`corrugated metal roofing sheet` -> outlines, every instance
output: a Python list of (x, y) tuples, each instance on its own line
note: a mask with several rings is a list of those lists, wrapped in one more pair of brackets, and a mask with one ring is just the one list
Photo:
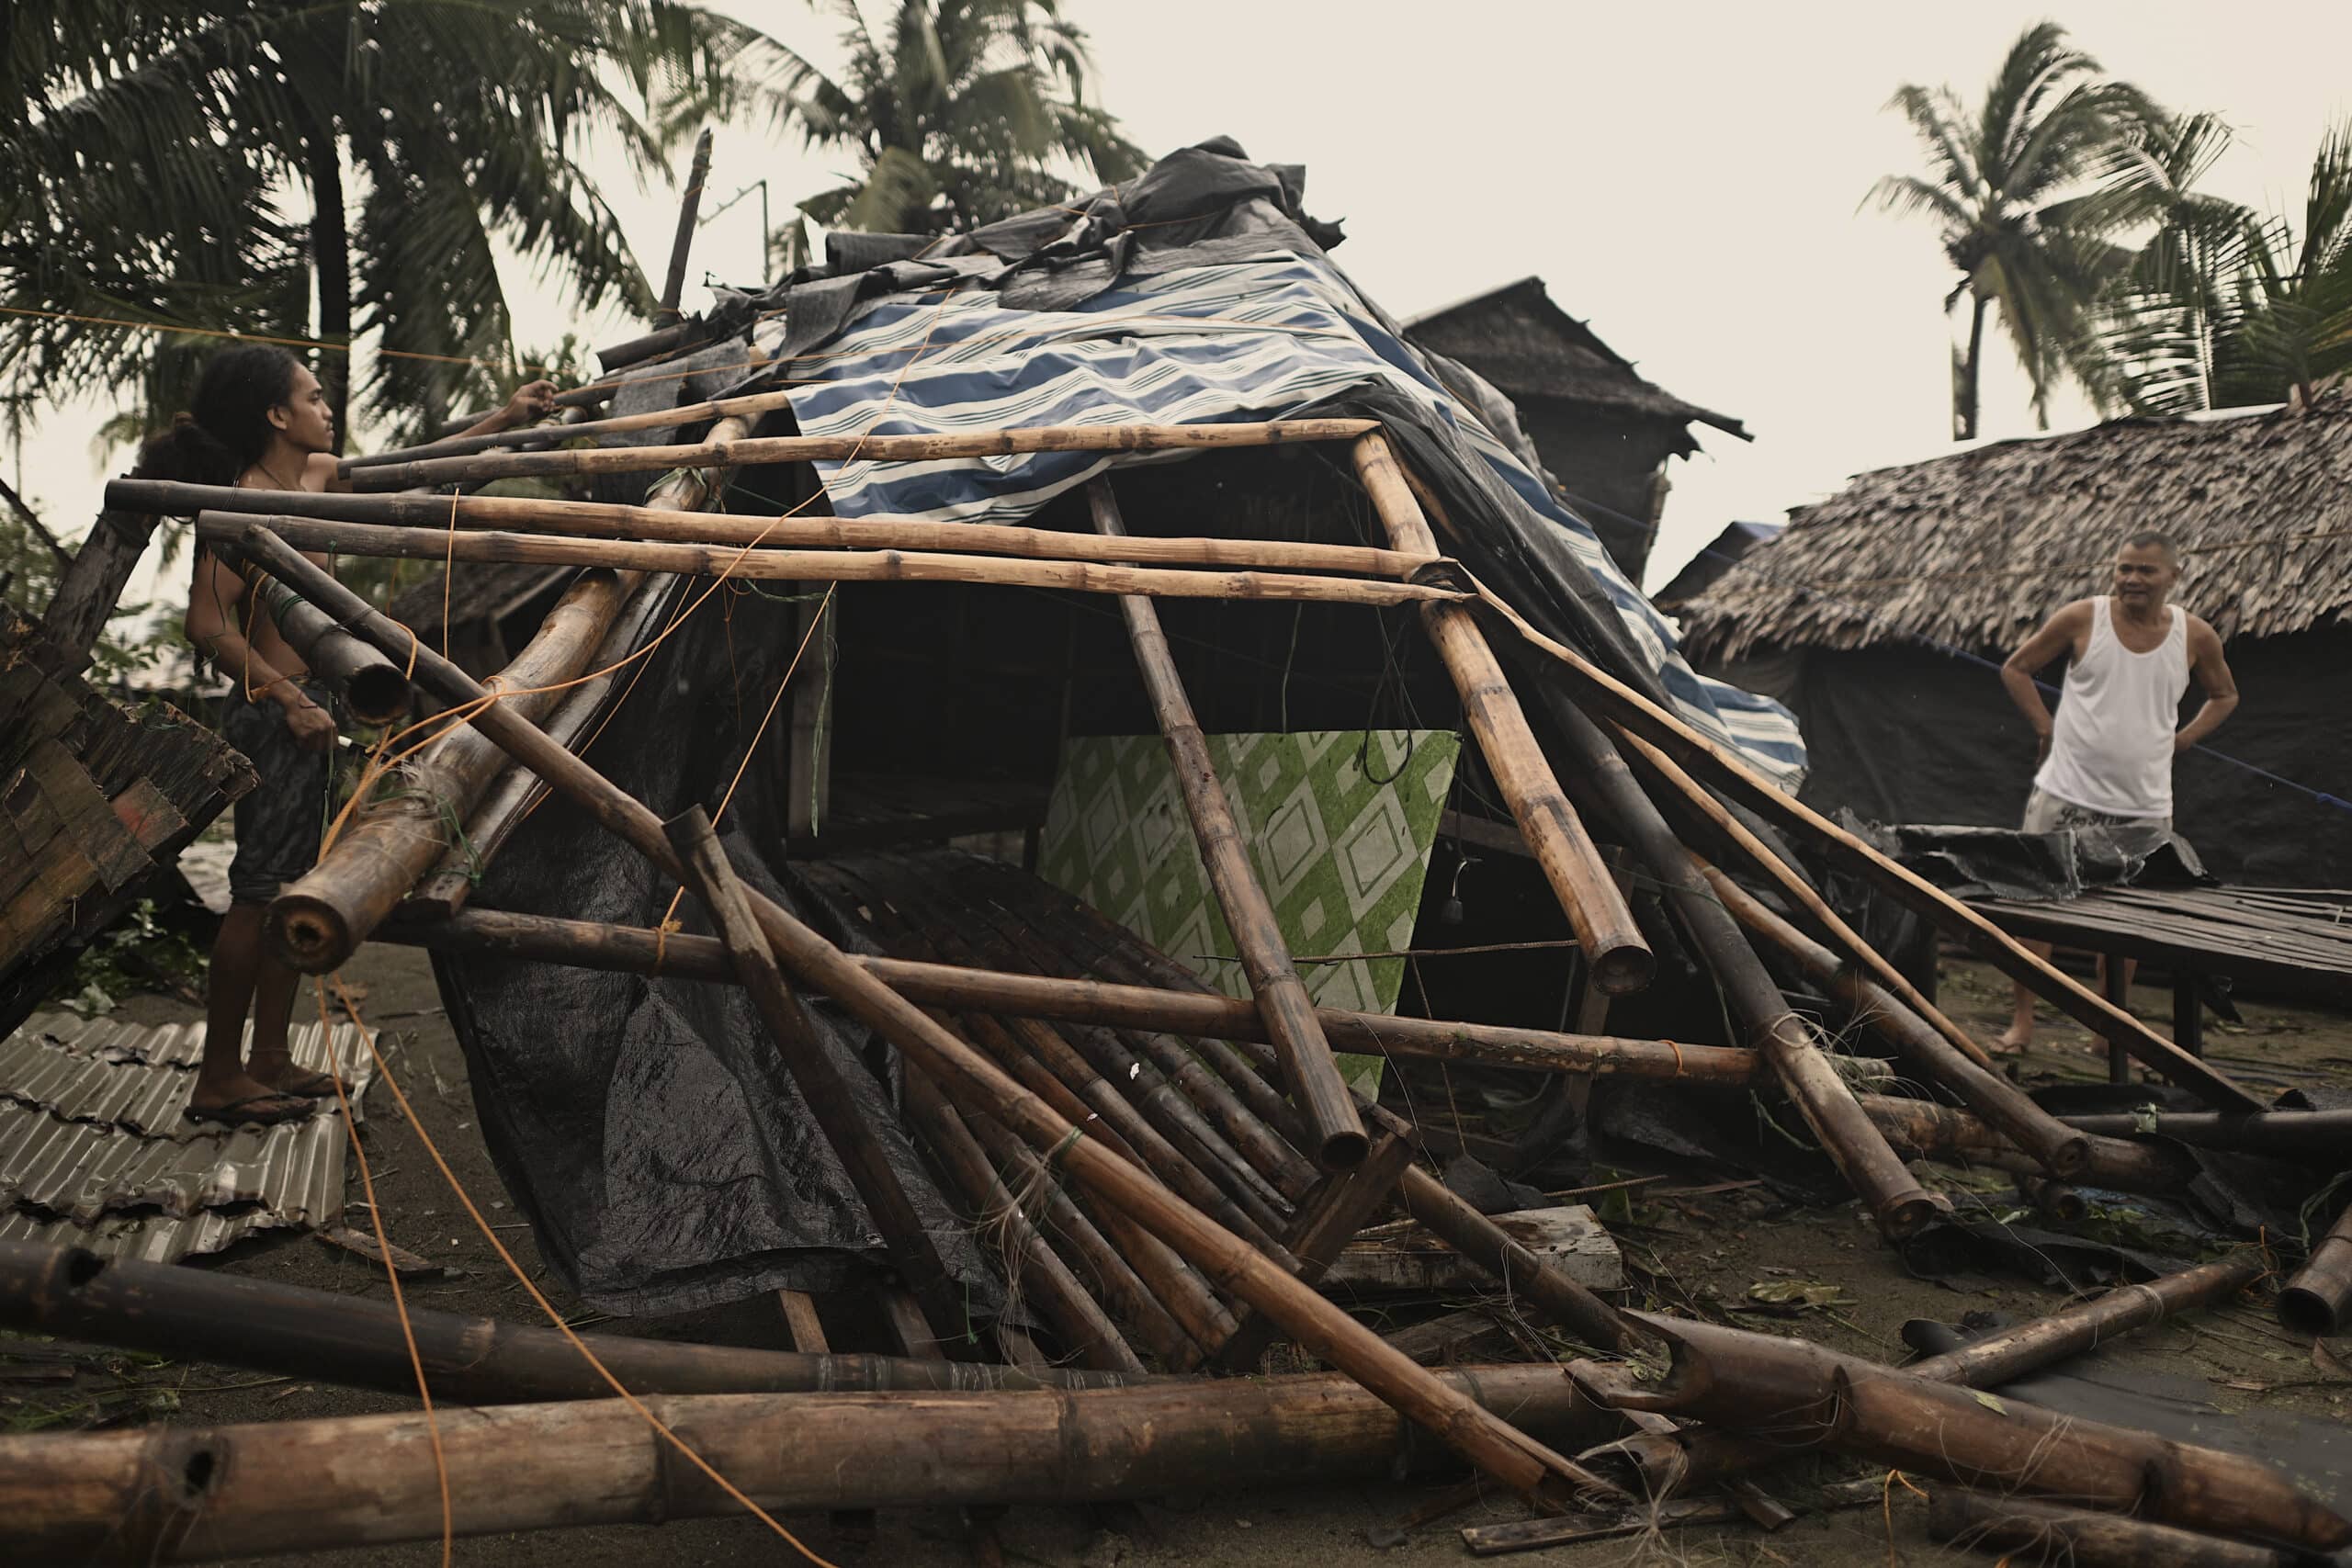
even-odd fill
[[(257, 1229), (331, 1224), (342, 1214), (346, 1135), (333, 1104), (300, 1123), (228, 1129), (182, 1119), (202, 1046), (202, 1025), (140, 1026), (43, 1014), (0, 1043), (0, 1238), (79, 1246), (102, 1253), (160, 1262), (220, 1249)], [(353, 1027), (311, 1025), (291, 1032), (292, 1055), (306, 1068), (335, 1070), (363, 1094), (374, 1066)]]

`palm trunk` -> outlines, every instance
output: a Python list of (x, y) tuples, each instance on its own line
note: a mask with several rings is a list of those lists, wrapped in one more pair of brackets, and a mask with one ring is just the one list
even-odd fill
[(311, 246), (318, 299), (318, 336), (331, 347), (322, 354), (316, 371), (327, 391), (334, 420), (334, 451), (340, 456), (348, 439), (350, 391), (349, 346), (353, 310), (349, 238), (339, 146), (331, 122), (322, 125), (305, 115), (303, 150), (315, 208), (311, 226)]
[(1974, 439), (1978, 432), (1981, 359), (1987, 300), (1983, 295), (1972, 293), (1972, 316), (1970, 334), (1965, 355), (1954, 366), (1954, 441), (1962, 442)]

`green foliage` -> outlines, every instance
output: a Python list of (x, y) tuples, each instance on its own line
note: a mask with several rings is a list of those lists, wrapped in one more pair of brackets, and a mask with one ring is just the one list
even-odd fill
[[(650, 301), (647, 284), (586, 164), (592, 132), (615, 134), (640, 179), (662, 168), (672, 144), (665, 107), (723, 96), (748, 29), (673, 0), (415, 0), (394, 4), (265, 0), (228, 7), (191, 0), (17, 0), (1, 51), (0, 219), (0, 305), (51, 314), (0, 318), (0, 399), (107, 390), (130, 399), (150, 428), (182, 406), (194, 369), (219, 337), (147, 329), (183, 326), (287, 338), (311, 337), (314, 283), (321, 335), (380, 334), (368, 404), (407, 434), (444, 417), (483, 361), (511, 365), (511, 315), (492, 259), (494, 235), (563, 278), (585, 308)], [(341, 367), (329, 355), (320, 372), (339, 386)]]
[(901, 0), (885, 33), (871, 28), (854, 0), (834, 0), (849, 59), (836, 77), (768, 39), (746, 37), (739, 56), (748, 96), (814, 147), (847, 152), (858, 161), (857, 176), (798, 204), (801, 215), (774, 238), (792, 265), (808, 260), (808, 221), (865, 231), (935, 234), (969, 229), (1025, 210), (1072, 199), (1079, 192), (1068, 175), (1083, 173), (1102, 185), (1131, 177), (1147, 166), (1142, 152), (1120, 134), (1114, 118), (1084, 98), (1088, 61), (1082, 31), (1061, 17), (1056, 0)]
[(2067, 44), (2063, 28), (2044, 22), (2021, 34), (1974, 109), (1948, 88), (1900, 87), (1890, 104), (1907, 118), (1928, 154), (1928, 175), (1889, 175), (1865, 199), (1894, 214), (1924, 217), (1935, 224), (1947, 258), (1960, 275), (1945, 308), (1970, 300), (1973, 321), (1969, 349), (1955, 353), (1955, 439), (1973, 436), (1981, 361), (1978, 333), (1984, 312), (1995, 311), (2032, 382), (2035, 412), (2046, 427), (2049, 391), (2070, 374), (2098, 397), (2109, 387), (2107, 367), (2088, 329), (2101, 292), (2131, 265), (2134, 253), (2118, 238), (2162, 211), (2165, 198), (2118, 155), (2164, 117), (2136, 87), (2102, 78), (2095, 60)]
[(77, 955), (64, 1004), (86, 1018), (112, 1010), (119, 998), (138, 990), (155, 988), (159, 975), (165, 985), (201, 987), (206, 968), (205, 960), (185, 935), (164, 929), (157, 921), (154, 902), (142, 898), (119, 920), (96, 939)]

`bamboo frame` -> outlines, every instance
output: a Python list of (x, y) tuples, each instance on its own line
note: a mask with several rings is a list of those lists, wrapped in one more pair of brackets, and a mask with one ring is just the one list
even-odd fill
[(697, 444), (486, 455), (409, 461), (361, 470), (351, 476), (356, 490), (376, 491), (482, 482), (505, 478), (649, 472), (808, 461), (922, 461), (1051, 452), (1148, 452), (1238, 448), (1353, 438), (1377, 427), (1375, 422), (1358, 419), (1314, 419), (1249, 423), (1038, 426), (948, 434), (745, 437), (714, 435)]
[[(274, 491), (267, 500), (276, 515), (449, 531), (503, 529), (561, 536), (811, 549), (884, 548), (1173, 567), (1247, 568), (1402, 580), (1427, 563), (1427, 558), (1370, 546), (1202, 536), (1104, 536), (1018, 525), (946, 523), (891, 513), (848, 519), (812, 514), (744, 515), (555, 498)], [(164, 513), (192, 517), (202, 511), (243, 512), (254, 503), (251, 490), (136, 479), (112, 480), (107, 494)]]
[[(1479, 1469), (1544, 1506), (1560, 1507), (1590, 1494), (1621, 1500), (1620, 1489), (1532, 1439), (1433, 1378), (1339, 1309), (1111, 1152), (1102, 1149), (1022, 1086), (772, 901), (754, 896), (753, 910), (780, 963), (806, 985), (829, 995), (929, 1072), (954, 1100), (987, 1105), (1101, 1201), (1159, 1238), (1217, 1283), (1272, 1317), (1290, 1337), (1435, 1433)], [(675, 877), (683, 872), (653, 814), (523, 719), (494, 705), (481, 710), (474, 726)], [(383, 649), (406, 645), (400, 628), (267, 530), (250, 527), (241, 545), (348, 629)], [(430, 649), (418, 651), (416, 675), (446, 701), (479, 701), (481, 688)]]
[[(1218, 778), (1155, 608), (1147, 599), (1130, 595), (1120, 598), (1121, 611), (1211, 887), (1241, 958), (1242, 968), (1305, 1127), (1304, 1152), (1327, 1172), (1347, 1171), (1362, 1164), (1369, 1151), (1369, 1140), (1253, 867), (1228, 799)], [(1088, 489), (1097, 533), (1116, 537), (1126, 533), (1108, 483), (1098, 479)]]
[[(1581, 822), (1545, 762), (1512, 690), (1466, 605), (1431, 603), (1422, 605), (1423, 623), (1461, 697), (1464, 717), (1523, 838), (1563, 907), (1600, 989), (1613, 995), (1640, 989), (1648, 982), (1656, 960)], [(1355, 469), (1395, 549), (1434, 559), (1439, 548), (1383, 436), (1374, 431), (1359, 437), (1352, 449)]]
[(434, 561), (541, 564), (768, 581), (922, 581), (999, 585), (1108, 594), (1253, 601), (1335, 603), (1377, 606), (1459, 601), (1463, 596), (1450, 590), (1398, 581), (1219, 569), (1170, 570), (1101, 563), (891, 550), (785, 550), (680, 542), (650, 542), (494, 532), (453, 532), (328, 522), (293, 516), (207, 510), (198, 513), (197, 536), (207, 542), (232, 542), (247, 525), (260, 521), (300, 550)]

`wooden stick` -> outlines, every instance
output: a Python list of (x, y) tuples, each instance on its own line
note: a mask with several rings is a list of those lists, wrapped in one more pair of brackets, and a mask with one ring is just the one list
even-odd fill
[(1786, 1450), (1822, 1444), (1917, 1473), (2059, 1497), (2177, 1526), (2330, 1551), (2352, 1544), (2352, 1524), (2260, 1461), (2040, 1408), (2008, 1395), (1988, 1403), (1965, 1390), (1832, 1352), (1821, 1347), (1685, 1320), (1641, 1314), (1670, 1345), (1672, 1363), (1662, 1380), (1641, 1382), (1629, 1368), (1583, 1366), (1578, 1380), (1589, 1394), (1616, 1408), (1693, 1416), (1776, 1438)]
[(1951, 1546), (2002, 1552), (2005, 1563), (2058, 1565), (2062, 1568), (2144, 1568), (2154, 1563), (2169, 1568), (2293, 1568), (2302, 1559), (2295, 1552), (2220, 1538), (2130, 1517), (2050, 1504), (2001, 1493), (1944, 1485), (1930, 1495), (1927, 1527), (1931, 1540)]
[(1616, 737), (1661, 778), (1678, 798), (1731, 840), (1760, 872), (1773, 880), (1797, 907), (1804, 909), (1841, 945), (1848, 957), (1870, 969), (1875, 980), (1944, 1039), (1986, 1072), (1998, 1071), (1984, 1047), (1945, 1014), (1870, 942), (1849, 926), (1803, 876), (1667, 754), (1622, 724), (1611, 726)]
[(687, 186), (684, 193), (663, 288), (654, 319), (658, 323), (668, 324), (680, 321), (679, 309), (690, 250), (696, 230), (696, 219), (711, 161), (712, 130), (707, 126), (699, 132), (695, 145)]
[(357, 472), (351, 477), (356, 490), (373, 491), (481, 482), (506, 478), (664, 471), (700, 467), (732, 467), (796, 462), (923, 461), (1049, 452), (1144, 452), (1242, 448), (1329, 440), (1349, 440), (1376, 427), (1375, 422), (1341, 418), (1250, 423), (1039, 426), (949, 434), (741, 437), (713, 437), (694, 445), (492, 454), (393, 464)]
[[(1620, 1037), (1594, 1036), (1317, 1008), (1317, 1020), (1337, 1049), (1356, 1053), (1747, 1088), (1759, 1083), (1760, 1062), (1752, 1050)], [(1265, 1026), (1250, 1001), (1205, 992), (975, 970), (937, 964), (860, 956), (859, 966), (915, 1001), (982, 1013), (1057, 1019), (1167, 1032), (1209, 1042), (1261, 1038)], [(596, 969), (731, 980), (720, 946), (714, 939), (494, 910), (469, 908), (444, 922), (388, 924), (376, 934), (388, 942), (458, 951), (478, 951)]]
[(1885, 1236), (1899, 1241), (1951, 1210), (1950, 1200), (1923, 1188), (1868, 1119), (1822, 1050), (1815, 1031), (1798, 1018), (1700, 870), (1700, 862), (1680, 843), (1599, 728), (1560, 693), (1546, 687), (1536, 694), (1581, 787), (1614, 824), (1643, 867), (1655, 879), (1757, 1049), (1770, 1062), (1780, 1084), (1852, 1190), (1867, 1203)]
[(2333, 1336), (2352, 1323), (2352, 1208), (2347, 1208), (2328, 1234), (2312, 1247), (2305, 1266), (2295, 1274), (2278, 1295), (2276, 1311), (2280, 1324), (2293, 1333), (2313, 1337)]
[(702, 808), (696, 805), (665, 825), (667, 837), (686, 875), (682, 879), (704, 905), (790, 1077), (878, 1232), (888, 1255), (928, 1322), (933, 1344), (962, 1359), (970, 1357), (966, 1302), (888, 1156), (885, 1145), (867, 1130), (842, 1062), (836, 1059), (818, 1022), (787, 987), (752, 916), (746, 894)]
[[(1595, 985), (1609, 994), (1624, 994), (1647, 985), (1655, 959), (1584, 828), (1546, 764), (1510, 683), (1467, 608), (1432, 602), (1422, 606), (1423, 623), (1460, 694), (1465, 719), (1524, 840), (1559, 900), (1589, 964)], [(1383, 437), (1375, 431), (1360, 437), (1353, 447), (1354, 466), (1395, 548), (1411, 555), (1437, 558), (1437, 545)]]
[(2103, 1037), (2120, 1038), (2136, 1058), (2222, 1110), (2251, 1111), (2264, 1108), (2257, 1097), (2043, 961), (1981, 915), (1782, 791), (1682, 719), (1532, 626), (1505, 602), (1482, 587), (1480, 599), (1532, 646), (1557, 660), (1586, 700), (1614, 722), (1638, 733), (1678, 761), (1708, 776), (1760, 814), (1788, 823), (1936, 927), (1961, 939), (1981, 956)]
[[(21, 1242), (0, 1242), (0, 1327), (413, 1397), (417, 1384), (399, 1310), (389, 1301), (287, 1285), (221, 1271), (161, 1265)], [(580, 1340), (627, 1388), (643, 1393), (795, 1393), (822, 1390), (935, 1391), (1052, 1386), (1114, 1386), (1132, 1380), (1132, 1373), (1057, 1370), (1032, 1377), (999, 1366), (864, 1356), (787, 1353), (587, 1333)], [(611, 1386), (557, 1330), (428, 1309), (410, 1303), (405, 1315), (436, 1403), (487, 1404), (611, 1397)]]
[(571, 565), (751, 581), (938, 581), (1039, 588), (1106, 594), (1388, 605), (1455, 600), (1452, 591), (1402, 582), (1225, 570), (1173, 570), (1097, 563), (896, 551), (794, 551), (672, 542), (640, 542), (494, 532), (444, 532), (206, 510), (198, 516), (198, 536), (207, 541), (233, 541), (244, 527), (259, 520), (301, 549), (360, 556), (471, 562)]
[[(1325, 1171), (1346, 1171), (1363, 1162), (1370, 1143), (1289, 953), (1271, 904), (1260, 886), (1228, 798), (1216, 773), (1153, 604), (1147, 599), (1129, 594), (1119, 602), (1148, 697), (1155, 710), (1205, 873), (1241, 960), (1241, 965), (1307, 1133), (1304, 1151)], [(1098, 479), (1088, 490), (1097, 532), (1109, 537), (1125, 535), (1110, 486)]]
[[(1214, 1281), (1273, 1317), (1290, 1337), (1431, 1430), (1479, 1469), (1544, 1506), (1566, 1506), (1586, 1494), (1622, 1499), (1622, 1491), (1490, 1416), (1457, 1391), (1444, 1387), (1342, 1311), (1110, 1151), (1103, 1149), (1003, 1072), (774, 902), (754, 894), (753, 909), (779, 961), (805, 985), (830, 996), (922, 1067), (961, 1106), (989, 1104), (1017, 1133), (1103, 1202), (1166, 1243)], [(526, 721), (493, 705), (482, 709), (474, 725), (675, 878), (684, 872), (652, 813)], [(408, 643), (401, 629), (263, 526), (247, 531), (242, 546), (348, 629), (382, 648)], [(417, 656), (417, 677), (446, 702), (478, 702), (482, 689), (455, 666), (426, 649)]]
[(1893, 996), (1764, 906), (1720, 871), (1692, 857), (1719, 900), (1735, 919), (1786, 953), (1806, 976), (1826, 985), (1851, 1006), (1860, 1021), (1897, 1048), (1932, 1079), (1955, 1092), (1970, 1108), (2056, 1176), (2072, 1179), (2089, 1159), (2089, 1139), (2052, 1116), (2014, 1084), (1978, 1066)]
[[(891, 513), (849, 519), (815, 515), (724, 515), (660, 507), (531, 497), (275, 492), (267, 498), (275, 514), (322, 520), (449, 530), (499, 529), (568, 536), (810, 549), (899, 549), (1178, 567), (1209, 567), (1318, 572), (1401, 580), (1427, 563), (1425, 558), (1374, 547), (1280, 540), (1104, 536), (1023, 525), (947, 523)], [(192, 517), (201, 511), (243, 512), (254, 503), (253, 491), (146, 480), (116, 480), (107, 493), (169, 514)], [(747, 406), (755, 399), (724, 400)]]
[[(1395, 1478), (1442, 1460), (1406, 1423), (1339, 1376), (1317, 1375), (1087, 1391), (914, 1395), (858, 1393), (648, 1399), (647, 1407), (707, 1462), (772, 1512), (1013, 1503), (1056, 1504)], [(406, 1414), (0, 1439), (0, 1532), (18, 1562), (138, 1565), (237, 1558), (439, 1537), (442, 1469), (427, 1416)], [(438, 1439), (458, 1535), (730, 1515), (741, 1509), (627, 1405), (612, 1400), (439, 1415)], [(1475, 1368), (1429, 1377), (1452, 1398), (1498, 1422), (1503, 1411), (1555, 1441), (1580, 1446), (1623, 1427), (1621, 1419), (1591, 1406), (1554, 1366)]]

